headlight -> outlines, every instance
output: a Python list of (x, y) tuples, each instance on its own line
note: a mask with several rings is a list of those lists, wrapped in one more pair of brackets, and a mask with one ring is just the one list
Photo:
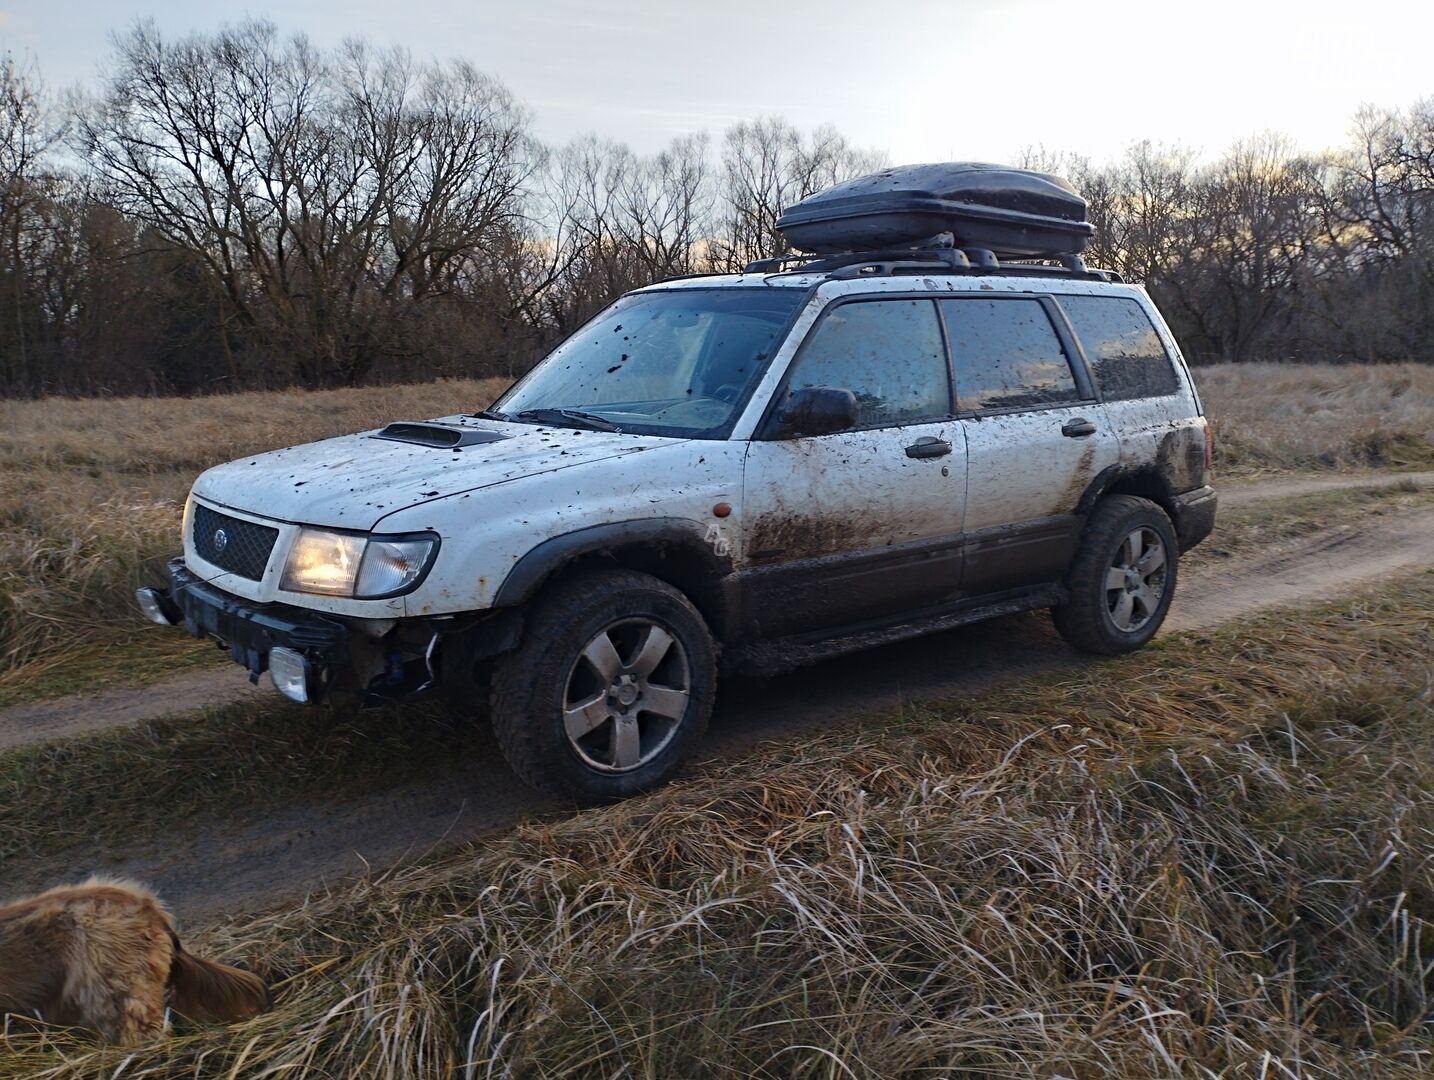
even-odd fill
[(301, 530), (291, 549), (280, 587), (284, 590), (333, 596), (361, 598), (387, 597), (408, 591), (416, 586), (430, 562), (436, 543), (436, 537), (373, 537), (306, 528)]
[(281, 587), (286, 590), (335, 596), (352, 597), (365, 542), (364, 537), (311, 529), (302, 529), (290, 552)]

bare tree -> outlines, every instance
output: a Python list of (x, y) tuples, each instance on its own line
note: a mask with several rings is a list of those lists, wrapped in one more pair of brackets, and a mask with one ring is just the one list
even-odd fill
[(397, 330), (411, 327), (414, 308), (449, 292), (462, 267), (519, 214), (519, 197), (536, 155), (526, 134), (526, 115), (502, 87), (466, 64), (420, 65), (397, 49), (379, 53), (353, 42), (334, 55), (323, 55), (300, 36), (282, 42), (271, 23), (251, 22), (215, 35), (168, 42), (148, 23), (116, 41), (116, 65), (105, 94), (80, 120), (83, 148), (104, 178), (116, 205), (202, 260), (240, 324), (260, 339), (264, 359), (289, 356), (295, 369), (278, 374), (310, 385), (359, 381), (383, 355), (407, 353), (419, 343)]
[(1187, 304), (1201, 306), (1204, 325), (1220, 327), (1214, 343), (1222, 359), (1236, 362), (1261, 357), (1280, 358), (1276, 339), (1300, 310), (1303, 279), (1299, 271), (1321, 231), (1317, 213), (1319, 171), (1316, 163), (1297, 154), (1289, 140), (1272, 134), (1236, 143), (1224, 157), (1197, 179), (1198, 196), (1193, 261), (1199, 270), (1199, 282), (1186, 288)]
[(855, 148), (831, 126), (819, 127), (807, 138), (782, 118), (769, 117), (736, 124), (726, 132), (722, 154), (723, 169), (722, 222), (711, 246), (709, 260), (712, 269), (735, 272), (753, 259), (786, 253), (791, 248), (774, 226), (783, 209), (820, 190), (884, 166), (885, 155)]
[[(808, 133), (771, 116), (732, 125), (715, 148), (704, 134), (681, 138), (648, 157), (593, 135), (550, 153), (528, 136), (528, 114), (501, 85), (462, 61), (440, 65), (354, 41), (328, 51), (259, 21), (173, 40), (144, 23), (115, 38), (111, 72), (95, 97), (60, 104), (45, 94), (33, 69), (8, 57), (0, 66), (0, 394), (177, 390), (411, 379), (458, 372), (519, 374), (541, 351), (623, 291), (681, 273), (738, 270), (752, 259), (788, 250), (774, 224), (784, 209), (810, 194), (885, 164), (827, 126)], [(1021, 163), (1067, 176), (1085, 197), (1097, 232), (1087, 257), (1149, 287), (1193, 358), (1434, 359), (1434, 98), (1401, 110), (1363, 109), (1347, 146), (1311, 156), (1274, 135), (1244, 140), (1207, 165), (1182, 148), (1139, 141), (1113, 163), (1034, 147)], [(59, 150), (67, 127), (77, 154)]]
[(15, 392), (35, 392), (41, 381), (32, 361), (45, 297), (35, 278), (35, 271), (44, 265), (47, 228), (47, 207), (57, 194), (58, 180), (44, 171), (48, 154), (63, 135), (64, 121), (56, 113), (31, 65), (20, 63), (9, 53), (0, 62), (0, 235), (3, 239), (0, 272), (4, 279), (4, 299), (8, 310), (0, 327), (0, 386)]
[(1325, 318), (1351, 354), (1371, 358), (1390, 356), (1434, 359), (1434, 191), (1434, 99), (1424, 99), (1405, 112), (1365, 108), (1355, 117), (1353, 146), (1333, 159), (1327, 199), (1323, 205), (1328, 247), (1338, 256), (1339, 264), (1320, 277), (1320, 290), (1326, 300)]
[(638, 157), (627, 146), (591, 136), (577, 140), (557, 154), (552, 184), (560, 271), (548, 308), (559, 333), (567, 333), (616, 296), (629, 289), (694, 270), (707, 244), (712, 198), (706, 135), (677, 138), (664, 151), (647, 158)]

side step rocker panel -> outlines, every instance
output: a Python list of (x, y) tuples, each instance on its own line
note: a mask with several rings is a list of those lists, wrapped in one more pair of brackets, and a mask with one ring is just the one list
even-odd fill
[(723, 657), (723, 666), (733, 673), (752, 676), (776, 675), (815, 662), (880, 645), (908, 639), (981, 621), (993, 617), (1060, 605), (1068, 601), (1068, 591), (1063, 584), (1050, 584), (990, 599), (983, 603), (946, 609), (914, 618), (908, 617), (875, 625), (863, 624), (823, 636), (799, 635), (740, 644), (728, 650)]

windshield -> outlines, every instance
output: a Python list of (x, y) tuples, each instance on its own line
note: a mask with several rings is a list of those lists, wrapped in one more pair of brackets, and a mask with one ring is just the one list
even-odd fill
[(589, 426), (689, 437), (723, 437), (779, 342), (783, 330), (807, 293), (799, 288), (753, 288), (685, 289), (634, 294), (620, 299), (555, 350), (493, 406), (489, 413), (503, 418)]

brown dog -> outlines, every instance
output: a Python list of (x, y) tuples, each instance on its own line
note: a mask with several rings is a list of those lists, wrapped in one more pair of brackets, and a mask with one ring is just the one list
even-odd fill
[(0, 1012), (37, 1016), (46, 1023), (94, 1029), (113, 1042), (128, 1043), (155, 1037), (163, 1031), (166, 989), (175, 1013), (196, 1022), (229, 1022), (250, 1018), (267, 1009), (270, 999), (264, 983), (253, 974), (193, 956), (180, 947), (173, 918), (150, 892), (131, 883), (91, 879), (83, 885), (57, 888), (0, 908)]

